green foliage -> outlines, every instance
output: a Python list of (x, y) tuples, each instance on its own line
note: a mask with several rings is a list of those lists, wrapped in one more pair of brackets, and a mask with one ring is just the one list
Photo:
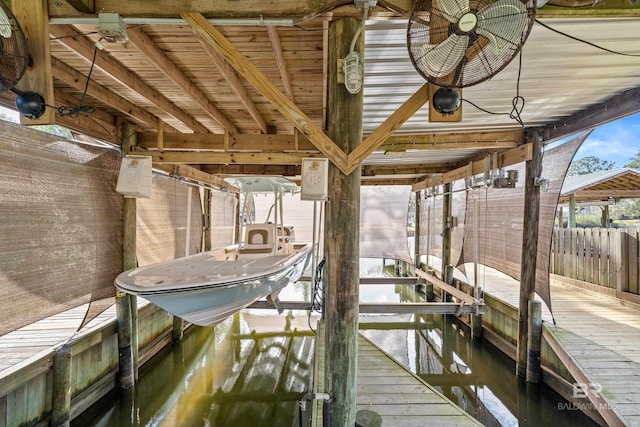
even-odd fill
[(32, 127), (36, 129), (53, 135), (60, 136), (66, 138), (71, 139), (73, 136), (70, 130), (64, 127), (57, 125), (38, 125)]
[(596, 172), (605, 171), (613, 169), (615, 165), (615, 163), (611, 161), (603, 160), (597, 157), (593, 156), (587, 156), (576, 160), (571, 163), (568, 170), (567, 175), (568, 176), (584, 175)]
[(635, 156), (630, 159), (629, 163), (627, 163), (624, 167), (639, 169), (640, 169), (640, 150), (639, 152), (635, 154)]

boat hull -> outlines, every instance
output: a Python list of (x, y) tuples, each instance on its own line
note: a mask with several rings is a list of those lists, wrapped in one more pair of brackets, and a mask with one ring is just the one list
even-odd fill
[[(219, 323), (236, 312), (248, 306), (257, 300), (269, 295), (276, 294), (289, 284), (299, 280), (310, 259), (311, 245), (305, 245), (292, 255), (267, 257), (252, 261), (214, 261), (206, 253), (174, 260), (145, 268), (141, 268), (122, 273), (116, 279), (116, 287), (122, 291), (141, 296), (161, 308), (191, 323), (203, 326), (210, 326)], [(235, 270), (235, 274), (227, 274)], [(228, 273), (222, 275), (220, 271)]]

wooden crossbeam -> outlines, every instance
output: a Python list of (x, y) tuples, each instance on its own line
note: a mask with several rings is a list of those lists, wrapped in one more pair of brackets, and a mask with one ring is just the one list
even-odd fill
[(416, 268), (415, 272), (416, 276), (418, 276), (438, 287), (468, 305), (473, 305), (477, 303), (474, 297), (447, 283), (441, 280), (436, 277)]

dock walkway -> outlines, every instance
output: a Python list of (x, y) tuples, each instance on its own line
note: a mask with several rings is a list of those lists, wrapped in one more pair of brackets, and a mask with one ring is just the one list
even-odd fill
[[(551, 300), (553, 312), (557, 325), (553, 327), (553, 320), (549, 311), (543, 304), (543, 320), (553, 332), (553, 336), (566, 352), (570, 362), (576, 365), (593, 385), (592, 391), (599, 391), (602, 399), (620, 419), (620, 425), (640, 426), (640, 306), (604, 295), (592, 293), (573, 286), (554, 283), (551, 286)], [(519, 282), (490, 268), (482, 268), (479, 272), (479, 281), (485, 292), (513, 306), (518, 307)]]
[[(360, 334), (358, 341), (357, 392), (356, 410), (368, 409), (375, 412), (382, 417), (382, 425), (386, 427), (439, 426), (476, 426), (481, 424), (435, 389), (407, 370)], [(324, 327), (320, 325), (316, 339), (316, 355), (314, 392), (324, 392)], [(315, 416), (312, 425), (316, 427), (322, 426), (322, 402), (318, 402), (314, 408)]]

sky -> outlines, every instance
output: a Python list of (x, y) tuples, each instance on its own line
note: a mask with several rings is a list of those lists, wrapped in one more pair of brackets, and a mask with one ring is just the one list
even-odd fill
[(640, 114), (636, 114), (601, 126), (595, 129), (584, 142), (576, 154), (574, 160), (589, 156), (594, 156), (606, 160), (614, 162), (616, 169), (625, 166), (640, 150)]

